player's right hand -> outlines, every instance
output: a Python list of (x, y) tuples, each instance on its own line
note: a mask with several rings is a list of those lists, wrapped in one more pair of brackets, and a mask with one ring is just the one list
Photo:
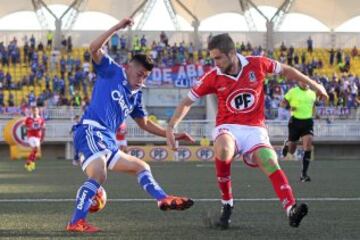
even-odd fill
[(323, 85), (319, 84), (318, 83), (317, 90), (317, 94), (319, 95), (320, 99), (325, 100), (325, 101), (329, 99), (329, 97), (326, 91), (326, 90)]
[(175, 151), (177, 150), (175, 136), (174, 129), (170, 128), (169, 127), (166, 131), (167, 144), (168, 146), (171, 150)]
[(126, 17), (122, 19), (116, 26), (116, 30), (119, 30), (125, 28), (129, 26), (132, 26), (134, 23), (133, 19), (129, 17)]

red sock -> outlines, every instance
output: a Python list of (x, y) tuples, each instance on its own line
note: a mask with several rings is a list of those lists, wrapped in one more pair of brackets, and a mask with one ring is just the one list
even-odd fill
[(222, 196), (222, 200), (228, 201), (232, 199), (233, 199), (232, 193), (231, 178), (231, 160), (222, 161), (216, 158), (215, 157), (216, 171), (217, 179), (219, 188), (220, 188)]
[(34, 162), (36, 158), (37, 149), (35, 149), (37, 148), (33, 149), (29, 156), (29, 159), (28, 157), (29, 161), (30, 161)]
[(270, 179), (272, 183), (274, 190), (282, 204), (284, 209), (286, 210), (291, 206), (295, 204), (295, 199), (292, 190), (291, 186), (289, 185), (288, 180), (284, 172), (280, 169), (278, 170), (277, 170), (269, 176)]

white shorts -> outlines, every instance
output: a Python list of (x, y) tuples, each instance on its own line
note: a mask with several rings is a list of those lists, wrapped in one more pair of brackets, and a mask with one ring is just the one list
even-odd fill
[(27, 141), (31, 148), (40, 147), (40, 138), (34, 137), (29, 137)]
[(260, 147), (265, 147), (272, 148), (270, 143), (268, 134), (267, 129), (257, 126), (252, 126), (233, 124), (223, 124), (216, 127), (213, 131), (212, 137), (214, 142), (220, 135), (225, 134), (229, 134), (234, 139), (235, 143), (236, 150), (235, 154), (242, 154), (244, 162), (248, 165), (253, 167), (257, 167), (257, 165), (252, 159), (252, 153)]
[(119, 149), (121, 146), (127, 146), (127, 140), (126, 139), (124, 140), (116, 140), (116, 144)]

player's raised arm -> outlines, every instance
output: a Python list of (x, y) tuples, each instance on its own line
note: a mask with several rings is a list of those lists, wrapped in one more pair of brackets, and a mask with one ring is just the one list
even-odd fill
[(92, 58), (95, 63), (99, 64), (102, 58), (103, 54), (102, 48), (103, 46), (115, 32), (128, 26), (132, 26), (133, 25), (133, 21), (131, 18), (127, 17), (123, 19), (118, 23), (102, 34), (93, 41), (90, 45), (90, 50)]
[(174, 129), (181, 121), (186, 115), (189, 111), (194, 101), (187, 96), (181, 102), (176, 109), (175, 113), (174, 114), (169, 122), (166, 132), (167, 144), (172, 150), (177, 150), (175, 140), (177, 140), (176, 138), (176, 134), (174, 131)]
[(327, 98), (328, 100), (328, 95), (324, 87), (300, 72), (296, 69), (285, 64), (281, 64), (282, 72), (281, 74), (285, 77), (290, 80), (294, 80), (298, 82), (302, 82), (308, 85), (317, 92), (320, 97), (321, 98), (326, 100)]

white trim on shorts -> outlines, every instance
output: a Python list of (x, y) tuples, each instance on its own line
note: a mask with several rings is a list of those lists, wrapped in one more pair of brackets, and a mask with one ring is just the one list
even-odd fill
[(121, 158), (121, 152), (122, 151), (118, 150), (115, 155), (114, 155), (112, 159), (108, 159), (108, 161), (111, 160), (111, 161), (108, 167), (109, 170), (112, 170), (116, 164)]
[(40, 138), (32, 136), (28, 138), (27, 142), (31, 148), (40, 147), (40, 142), (41, 142)]
[[(85, 171), (87, 166), (93, 161), (98, 158), (103, 157), (101, 156), (105, 156), (104, 161), (105, 159), (105, 165), (106, 163), (106, 159), (107, 159), (106, 155), (111, 154), (111, 151), (107, 149), (106, 149), (104, 150), (103, 150), (92, 155), (86, 159), (85, 159), (81, 162), (82, 165), (82, 170)], [(82, 164), (84, 162), (86, 163)]]
[(235, 154), (243, 154), (243, 161), (248, 165), (254, 167), (258, 165), (252, 161), (251, 156), (252, 152), (256, 150), (257, 148), (262, 147), (272, 148), (269, 138), (268, 133), (266, 128), (259, 126), (255, 126), (235, 124), (223, 124), (215, 127), (212, 135), (214, 141), (223, 134), (228, 134), (234, 139), (235, 143)]

